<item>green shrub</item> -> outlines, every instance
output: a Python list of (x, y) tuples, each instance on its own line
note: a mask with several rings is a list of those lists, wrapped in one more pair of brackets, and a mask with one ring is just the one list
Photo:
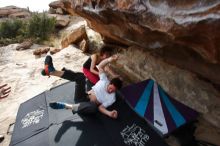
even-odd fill
[(6, 20), (6, 21), (1, 23), (0, 26), (0, 37), (3, 38), (14, 38), (19, 34), (19, 30), (22, 28), (22, 24), (23, 25), (21, 20), (15, 19), (13, 20)]
[[(6, 44), (9, 43), (14, 43), (21, 42), (26, 39), (29, 38), (37, 42), (40, 42), (44, 40), (47, 40), (50, 35), (55, 32), (55, 25), (56, 21), (55, 18), (51, 18), (47, 17), (46, 13), (41, 13), (43, 14), (37, 13), (33, 13), (32, 17), (29, 19), (24, 21), (18, 20), (20, 19), (7, 20), (3, 22), (0, 23), (0, 44), (8, 45)], [(10, 41), (7, 40), (12, 40)]]
[(45, 40), (49, 38), (47, 37), (53, 33), (55, 29), (55, 25), (56, 21), (55, 18), (51, 18), (47, 17), (45, 13), (41, 14), (35, 13), (37, 14), (33, 14), (32, 18), (29, 21), (27, 25), (27, 35), (28, 37), (32, 37), (36, 39)]

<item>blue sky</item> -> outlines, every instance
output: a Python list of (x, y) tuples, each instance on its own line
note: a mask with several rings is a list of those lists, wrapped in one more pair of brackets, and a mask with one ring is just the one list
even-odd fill
[(29, 7), (29, 10), (33, 12), (33, 11), (37, 11), (42, 12), (44, 10), (48, 10), (49, 8), (49, 3), (54, 1), (56, 0), (0, 0), (0, 7), (4, 7), (6, 6), (13, 5), (21, 8), (25, 8)]

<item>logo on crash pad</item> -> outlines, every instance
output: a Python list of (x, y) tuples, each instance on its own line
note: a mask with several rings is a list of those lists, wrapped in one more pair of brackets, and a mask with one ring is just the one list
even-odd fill
[(138, 126), (135, 124), (134, 124), (130, 126), (127, 125), (120, 133), (122, 136), (124, 140), (124, 143), (131, 146), (145, 146), (145, 145), (150, 138), (148, 134), (146, 134), (146, 131), (139, 126)]
[(37, 110), (27, 113), (24, 118), (23, 117), (21, 121), (22, 127), (23, 128), (25, 128), (35, 124), (38, 124), (43, 117), (44, 114), (44, 110), (37, 109)]

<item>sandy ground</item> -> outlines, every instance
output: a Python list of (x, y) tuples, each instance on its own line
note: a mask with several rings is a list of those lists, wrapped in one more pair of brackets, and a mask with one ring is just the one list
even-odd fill
[[(49, 78), (41, 75), (40, 73), (44, 65), (44, 60), (45, 56), (40, 56), (42, 57), (37, 58), (33, 55), (33, 51), (35, 47), (39, 47), (36, 45), (33, 46), (32, 49), (21, 51), (15, 51), (17, 44), (13, 44), (6, 47), (0, 48), (0, 84), (8, 83), (12, 88), (11, 94), (7, 98), (0, 100), (0, 134), (3, 134), (5, 136), (5, 140), (0, 144), (0, 146), (8, 146), (10, 142), (11, 136), (10, 134), (7, 134), (7, 130), (10, 124), (15, 122), (17, 112), (20, 104), (44, 91), (49, 89), (54, 86), (64, 83), (66, 80), (53, 77)], [(55, 68), (59, 70), (64, 67), (77, 71), (81, 71), (82, 65), (84, 61), (89, 57), (84, 54), (78, 49), (73, 46), (69, 46), (56, 54), (53, 55), (54, 63)]]

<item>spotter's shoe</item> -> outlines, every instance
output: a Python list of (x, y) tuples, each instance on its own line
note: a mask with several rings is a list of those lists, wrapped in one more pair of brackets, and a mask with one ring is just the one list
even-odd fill
[(53, 109), (64, 109), (65, 107), (65, 103), (61, 102), (51, 102), (53, 103), (49, 103), (49, 106)]

